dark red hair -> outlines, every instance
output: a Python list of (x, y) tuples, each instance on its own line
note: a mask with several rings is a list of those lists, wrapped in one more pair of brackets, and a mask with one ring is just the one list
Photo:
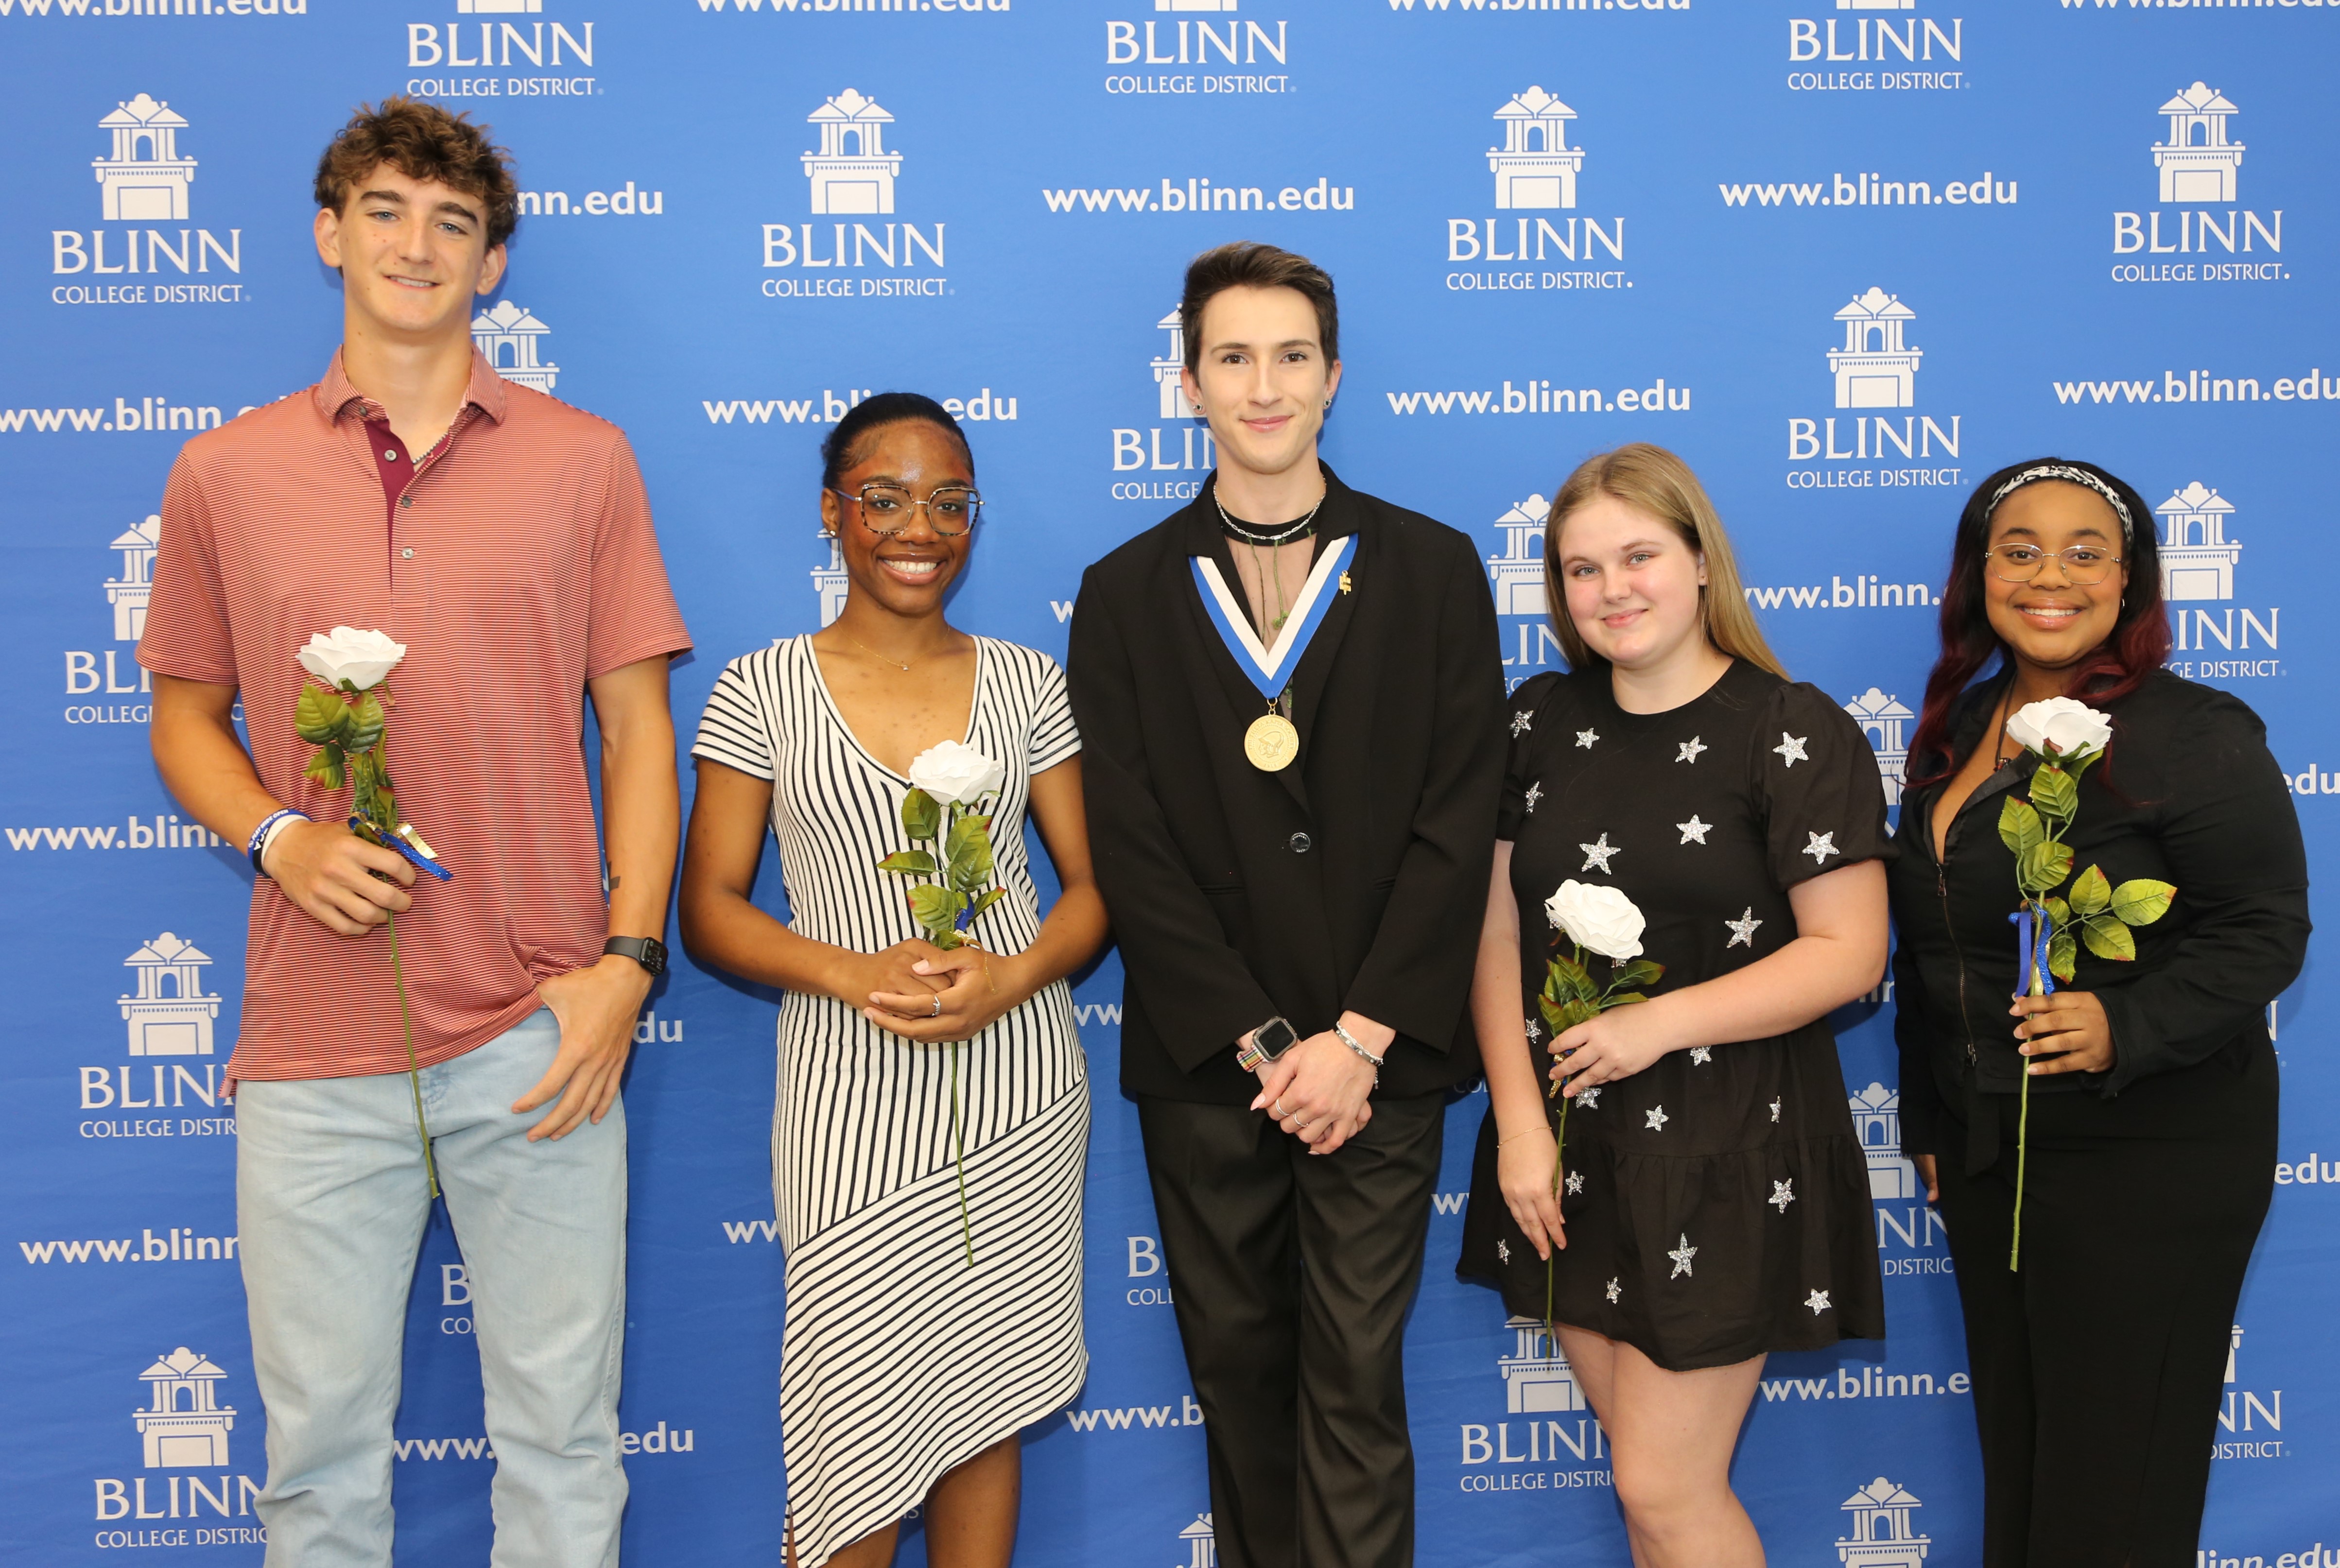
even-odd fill
[(1957, 527), (1948, 582), (1939, 603), (1940, 654), (1929, 677), (1916, 734), (1909, 749), (1908, 789), (1931, 784), (1951, 774), (1958, 763), (1951, 739), (1952, 718), (1961, 698), (1995, 658), (2004, 662), (2008, 650), (1988, 620), (1983, 574), (1993, 494), (2018, 471), (2046, 463), (2077, 468), (2104, 481), (2128, 510), (2132, 525), (2120, 552), (2128, 576), (2115, 627), (2074, 672), (2069, 693), (2096, 702), (2127, 696), (2167, 659), (2172, 638), (2163, 610), (2155, 516), (2135, 488), (2094, 463), (2050, 456), (2008, 466), (1984, 479), (1967, 501)]

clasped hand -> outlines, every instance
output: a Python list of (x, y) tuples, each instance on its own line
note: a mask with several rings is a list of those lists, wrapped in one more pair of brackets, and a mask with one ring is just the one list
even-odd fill
[(927, 1043), (960, 1042), (980, 1032), (1024, 998), (1017, 957), (995, 954), (970, 944), (948, 951), (915, 938), (866, 958), (850, 982), (855, 989), (841, 998), (858, 1006), (868, 1021), (905, 1038)]
[(2075, 1072), (2105, 1072), (2115, 1065), (2116, 1054), (2108, 1020), (2098, 997), (2091, 993), (2066, 990), (2041, 997), (2017, 995), (2009, 1010), (2019, 1021), (2014, 1030), (2019, 1053), (2030, 1060), (2026, 1071), (2034, 1077)]
[(1548, 1076), (1556, 1082), (1566, 1079), (1565, 1094), (1572, 1097), (1584, 1089), (1639, 1074), (1676, 1046), (1667, 1037), (1662, 998), (1652, 1001), (1615, 1007), (1554, 1037), (1549, 1048), (1557, 1060)]
[[(1268, 1111), (1284, 1132), (1298, 1137), (1314, 1156), (1333, 1154), (1372, 1120), (1370, 1096), (1378, 1075), (1373, 1065), (1350, 1048), (1336, 1033), (1329, 1030), (1302, 1039), (1272, 1063), (1263, 1064), (1258, 1072), (1261, 1087), (1250, 1108)], [(1359, 1033), (1362, 1021), (1351, 1024), (1352, 1033)], [(1385, 1053), (1388, 1039), (1378, 1042)]]

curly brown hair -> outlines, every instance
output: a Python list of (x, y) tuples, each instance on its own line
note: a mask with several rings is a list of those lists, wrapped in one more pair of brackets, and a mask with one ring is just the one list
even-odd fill
[(361, 104), (320, 158), (313, 192), (319, 208), (340, 213), (361, 181), (385, 164), (418, 181), (433, 181), (479, 199), (486, 205), (486, 240), (491, 250), (508, 242), (519, 221), (518, 191), (509, 152), (489, 140), (489, 127), (430, 104), (396, 94), (374, 105)]

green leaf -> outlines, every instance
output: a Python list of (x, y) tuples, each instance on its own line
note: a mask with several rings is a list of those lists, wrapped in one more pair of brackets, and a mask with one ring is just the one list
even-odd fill
[(936, 869), (935, 858), (928, 851), (912, 849), (894, 853), (878, 861), (878, 868), (880, 871), (907, 875), (932, 875)]
[(2119, 885), (2111, 895), (2111, 912), (2127, 925), (2138, 926), (2154, 923), (2168, 911), (2176, 889), (2172, 884), (2150, 878), (2134, 878)]
[(2030, 802), (2045, 817), (2067, 824), (2076, 813), (2077, 804), (2077, 785), (2072, 776), (2058, 767), (2043, 765), (2035, 773), (2029, 784)]
[(2070, 758), (2063, 759), (2062, 767), (2077, 781), (2088, 769), (2104, 757), (2105, 753), (2102, 749), (2077, 752)]
[(961, 893), (927, 883), (911, 888), (907, 896), (914, 920), (931, 935), (938, 947), (950, 948), (958, 945), (955, 926), (957, 914), (967, 907), (967, 900)]
[(2071, 909), (2064, 899), (2051, 895), (2042, 900), (2049, 919), (2051, 929), (2060, 930), (2071, 922)]
[(1540, 995), (1538, 998), (1538, 1007), (1549, 1029), (1556, 1036), (1569, 1027), (1562, 1001), (1548, 995)]
[(992, 905), (1006, 896), (1005, 887), (993, 888), (977, 896), (971, 905), (970, 920), (978, 917)]
[(1574, 1000), (1590, 1002), (1598, 993), (1584, 968), (1571, 957), (1556, 956), (1549, 963), (1545, 992), (1561, 1002)]
[(306, 687), (302, 691), (296, 704), (294, 725), (296, 734), (302, 740), (313, 745), (322, 745), (340, 738), (348, 725), (350, 710), (347, 705), (326, 688)]
[(2082, 939), (2091, 953), (2100, 958), (2121, 961), (2133, 961), (2137, 956), (2134, 938), (2127, 925), (2113, 916), (2098, 916), (2083, 921), (2081, 928)]
[(1998, 825), (1999, 836), (2012, 852), (2020, 857), (2046, 838), (2046, 829), (2038, 812), (2025, 801), (2011, 795), (2004, 799)]
[(1653, 985), (1662, 978), (1665, 972), (1664, 966), (1645, 958), (1637, 958), (1614, 967), (1611, 981), (1611, 988), (1620, 986), (1641, 987)]
[(322, 745), (312, 756), (304, 775), (327, 789), (337, 791), (343, 787), (345, 780), (345, 760), (342, 749), (337, 743)]
[(2069, 983), (2074, 978), (2077, 957), (2077, 942), (2070, 929), (2058, 928), (2051, 937), (2048, 948), (2050, 972), (2060, 982)]
[(1616, 1007), (1645, 1002), (1649, 999), (1646, 995), (1634, 991), (1607, 994), (1598, 1003), (1599, 1010), (1605, 1011)]
[(2070, 912), (2083, 920), (2103, 914), (2111, 903), (2111, 888), (2099, 867), (2092, 865), (2074, 879), (2070, 890)]
[(352, 752), (369, 752), (381, 739), (386, 725), (386, 713), (378, 697), (369, 690), (353, 707), (347, 709), (348, 725), (342, 739), (345, 746)]
[(2043, 840), (2018, 857), (2018, 886), (2025, 893), (2036, 896), (2043, 895), (2060, 886), (2070, 874), (2072, 852), (2067, 845), (2057, 840)]
[(946, 846), (950, 885), (969, 894), (984, 887), (990, 880), (994, 865), (993, 849), (980, 819), (964, 819), (951, 829)]
[(930, 842), (937, 839), (941, 829), (942, 810), (937, 802), (922, 789), (914, 788), (905, 795), (901, 813), (905, 831), (913, 842)]
[(1591, 1020), (1598, 1016), (1601, 1009), (1594, 1002), (1585, 999), (1577, 999), (1568, 1002), (1562, 1010), (1562, 1028), (1565, 1029)]

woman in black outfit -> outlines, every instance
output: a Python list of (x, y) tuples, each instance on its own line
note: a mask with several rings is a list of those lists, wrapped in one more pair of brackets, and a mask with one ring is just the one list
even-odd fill
[[(1941, 615), (1942, 653), (1929, 680), (1899, 830), (1905, 850), (1890, 867), (1905, 1140), (1947, 1222), (1961, 1295), (1984, 1471), (1987, 1568), (2192, 1568), (2233, 1314), (2271, 1191), (2277, 1127), (2277, 1071), (2264, 1010), (2300, 970), (2309, 930), (2305, 857), (2293, 804), (2257, 716), (2236, 698), (2171, 675), (2152, 516), (2136, 490), (2092, 464), (2046, 458), (1984, 480), (1960, 517)], [(2004, 799), (2024, 789), (2034, 766), (2004, 727), (2028, 702), (2070, 696), (2111, 717), (2112, 741), (2079, 785), (2072, 866), (2176, 884), (2175, 902), (2159, 921), (2135, 928), (2137, 959), (2109, 962), (2081, 948), (2074, 982), (2046, 997), (2018, 997), (2016, 860), (1996, 829)], [(2021, 1075), (2032, 1075), (2019, 1272), (2010, 1268)]]

